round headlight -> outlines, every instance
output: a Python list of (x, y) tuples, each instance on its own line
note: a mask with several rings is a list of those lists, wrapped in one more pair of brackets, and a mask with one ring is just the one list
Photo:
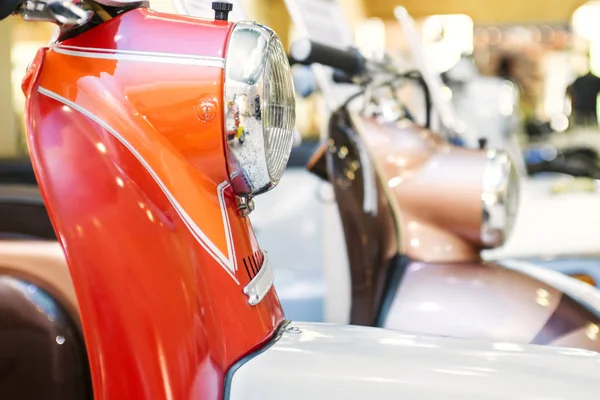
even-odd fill
[(482, 203), (483, 209), (481, 239), (484, 246), (489, 248), (501, 246), (509, 237), (515, 221), (519, 200), (519, 184), (517, 172), (512, 160), (507, 153), (491, 149), (487, 154), (483, 180)]
[(237, 195), (257, 195), (275, 187), (284, 173), (290, 154), (294, 138), (295, 112), (295, 94), (288, 59), (279, 38), (272, 30), (254, 23), (240, 22), (235, 25), (232, 31), (227, 50), (224, 86), (225, 108), (225, 127), (228, 152), (228, 170), (233, 189)]

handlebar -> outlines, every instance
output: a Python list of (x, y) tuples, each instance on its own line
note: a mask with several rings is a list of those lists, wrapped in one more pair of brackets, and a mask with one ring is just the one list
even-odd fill
[(20, 5), (21, 4), (21, 0), (3, 0), (1, 1), (0, 2), (0, 20), (2, 20), (8, 17), (14, 13)]
[(351, 76), (355, 76), (360, 74), (366, 70), (366, 60), (357, 49), (349, 49), (345, 50), (315, 42), (308, 39), (301, 39), (292, 44), (290, 53), (295, 62), (305, 65), (309, 65), (314, 63), (321, 64), (340, 70)]
[(4, 19), (18, 11), (26, 21), (47, 21), (56, 23), (63, 26), (76, 26), (85, 24), (93, 17), (94, 12), (85, 10), (71, 0), (31, 0), (27, 1), (26, 6), (21, 6), (26, 0), (0, 0), (0, 20)]
[[(349, 75), (345, 72), (338, 69), (334, 69), (333, 72), (332, 78), (335, 83), (353, 83), (352, 78), (353, 77)], [(289, 53), (288, 58), (288, 59), (290, 66), (292, 66), (296, 64), (306, 66), (306, 64), (305, 63), (301, 63), (294, 59), (294, 57), (290, 54)]]
[(333, 82), (338, 83), (353, 83), (352, 77), (343, 71), (336, 69), (333, 72), (332, 78)]

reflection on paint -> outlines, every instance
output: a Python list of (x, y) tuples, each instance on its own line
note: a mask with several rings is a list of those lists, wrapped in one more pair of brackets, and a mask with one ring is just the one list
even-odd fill
[(148, 218), (151, 222), (154, 222), (155, 220), (153, 213), (148, 209), (146, 210), (146, 214)]
[(542, 288), (540, 288), (536, 290), (536, 300), (535, 298), (536, 303), (544, 307), (547, 307), (550, 303), (550, 295), (548, 291)]
[(592, 340), (596, 340), (598, 339), (598, 335), (600, 332), (600, 327), (597, 325), (593, 323), (589, 323), (586, 330), (586, 335)]
[(382, 344), (398, 346), (416, 347), (425, 348), (435, 348), (439, 346), (431, 343), (421, 343), (417, 341), (417, 337), (413, 335), (403, 335), (405, 336), (396, 337), (382, 338), (379, 342)]
[(431, 312), (437, 312), (441, 310), (442, 308), (438, 303), (430, 302), (423, 302), (417, 306), (418, 311)]
[(497, 342), (492, 345), (495, 350), (504, 351), (510, 351), (519, 352), (523, 351), (523, 347), (521, 345), (514, 343)]
[(96, 148), (102, 153), (106, 153), (107, 151), (106, 147), (103, 143), (99, 142), (96, 144)]
[(333, 339), (333, 336), (327, 335), (314, 331), (303, 329), (301, 332), (301, 336), (299, 337), (299, 341), (302, 342), (312, 341), (319, 338), (326, 338)]
[(56, 319), (58, 312), (56, 305), (51, 297), (35, 285), (18, 280), (11, 279), (8, 281), (10, 285), (21, 291), (24, 296), (32, 300), (35, 304), (38, 310), (46, 315), (51, 322)]
[(390, 188), (394, 188), (401, 184), (403, 180), (403, 178), (401, 177), (394, 177), (388, 181), (388, 184)]

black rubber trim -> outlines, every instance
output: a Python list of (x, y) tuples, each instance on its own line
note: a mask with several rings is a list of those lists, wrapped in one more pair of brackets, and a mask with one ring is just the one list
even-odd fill
[(0, 160), (0, 184), (26, 184), (37, 185), (37, 183), (32, 165), (29, 159), (7, 159), (3, 160)]
[(38, 187), (31, 185), (0, 185), (0, 237), (4, 238), (21, 239), (30, 239), (35, 238), (45, 240), (56, 240), (56, 235), (52, 225)]
[(382, 327), (389, 313), (393, 301), (399, 287), (405, 275), (407, 268), (413, 261), (405, 255), (396, 255), (392, 260), (390, 269), (387, 277), (383, 295), (376, 321), (376, 327)]
[(223, 400), (230, 400), (231, 385), (233, 377), (236, 371), (248, 362), (259, 355), (263, 353), (272, 347), (281, 338), (287, 327), (291, 322), (290, 320), (284, 320), (271, 340), (258, 350), (246, 356), (234, 364), (228, 371), (225, 376), (224, 383), (224, 387)]

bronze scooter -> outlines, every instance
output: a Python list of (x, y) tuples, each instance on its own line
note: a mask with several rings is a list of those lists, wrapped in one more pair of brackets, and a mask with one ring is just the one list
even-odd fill
[[(403, 331), (512, 342), (560, 345), (598, 350), (598, 310), (586, 294), (596, 289), (559, 274), (542, 277), (532, 265), (527, 273), (517, 267), (482, 261), (480, 253), (483, 249), (501, 246), (510, 234), (518, 202), (518, 177), (511, 159), (504, 152), (454, 147), (429, 130), (417, 125), (404, 115), (395, 120), (387, 119), (378, 107), (357, 107), (351, 99), (331, 116), (327, 140), (309, 162), (309, 170), (333, 184), (343, 226), (350, 269), (351, 293), (350, 323), (398, 329)], [(343, 71), (356, 82), (371, 82), (383, 73), (377, 65), (368, 61), (356, 49), (340, 50), (306, 39), (292, 45), (292, 57), (301, 64), (321, 63)], [(364, 85), (372, 93), (373, 86)]]

